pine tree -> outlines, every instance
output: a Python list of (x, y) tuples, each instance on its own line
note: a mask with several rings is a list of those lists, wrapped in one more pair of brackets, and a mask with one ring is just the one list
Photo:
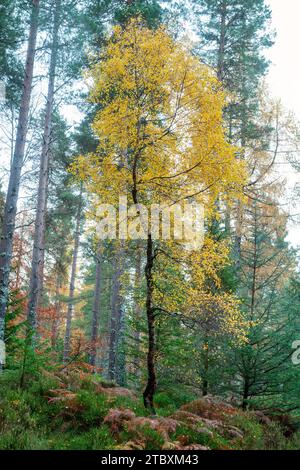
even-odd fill
[(31, 274), (29, 290), (29, 296), (27, 317), (29, 325), (33, 333), (36, 333), (37, 321), (37, 307), (40, 299), (42, 286), (44, 258), (45, 227), (47, 198), (50, 151), (50, 144), (52, 115), (54, 103), (55, 82), (57, 58), (59, 49), (59, 30), (61, 18), (61, 0), (56, 0), (54, 13), (52, 39), (50, 64), (49, 67), (49, 77), (44, 124), (43, 141), (40, 162), (39, 181), (39, 185), (37, 197), (37, 206), (33, 249)]
[(284, 241), (285, 231), (285, 216), (279, 212), (275, 201), (270, 197), (262, 195), (247, 205), (246, 216), (243, 222), (243, 229), (241, 245), (241, 261), (242, 269), (240, 282), (241, 286), (240, 291), (247, 317), (251, 324), (249, 335), (249, 342), (236, 356), (235, 360), (238, 366), (238, 373), (242, 378), (242, 387), (243, 407), (245, 408), (251, 399), (261, 395), (267, 397), (272, 391), (276, 394), (276, 388), (280, 387), (279, 370), (288, 359), (291, 352), (286, 348), (288, 341), (282, 344), (282, 337), (285, 332), (284, 326), (286, 322), (285, 315), (278, 315), (277, 304), (280, 295), (281, 287), (288, 278), (292, 265), (292, 257)]
[(3, 227), (0, 244), (0, 340), (3, 340), (4, 336), (5, 313), (7, 307), (9, 284), (9, 279), (12, 255), (13, 237), (15, 229), (15, 225), (21, 173), (23, 163), (29, 114), (29, 109), (32, 86), (33, 72), (38, 25), (39, 9), (39, 0), (32, 0), (32, 9), (30, 21), (30, 28), (27, 53), (24, 78), (22, 98), (21, 99), (14, 155), (11, 168), (4, 212), (3, 223)]
[(19, 77), (22, 76), (22, 70), (20, 60), (17, 59), (16, 52), (20, 44), (24, 38), (24, 15), (26, 19), (27, 13), (27, 5), (24, 12), (24, 6), (19, 1), (3, 0), (1, 4), (0, 15), (0, 79), (6, 89), (5, 92), (6, 105), (11, 106), (16, 106), (19, 101), (22, 88), (22, 82)]

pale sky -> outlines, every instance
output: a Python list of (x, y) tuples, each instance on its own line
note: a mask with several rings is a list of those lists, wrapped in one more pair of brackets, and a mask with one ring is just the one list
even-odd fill
[[(271, 94), (276, 98), (280, 98), (284, 106), (295, 113), (300, 122), (300, 119), (300, 33), (300, 28), (299, 24), (300, 16), (300, 0), (266, 0), (272, 9), (272, 25), (276, 32), (275, 45), (267, 52), (267, 56), (272, 62), (267, 79)], [(279, 169), (284, 175), (287, 180), (289, 191), (291, 191), (295, 184), (300, 182), (300, 174), (293, 171), (286, 166)], [(295, 246), (300, 245), (300, 224), (290, 224), (288, 240)], [(300, 201), (291, 209), (293, 213), (300, 213)]]
[[(274, 45), (271, 49), (267, 51), (267, 56), (272, 62), (268, 76), (267, 81), (271, 95), (276, 98), (280, 98), (284, 106), (295, 113), (300, 123), (300, 27), (299, 23), (300, 17), (300, 0), (265, 0), (272, 7), (272, 25), (277, 34)], [(292, 189), (296, 183), (300, 183), (300, 173), (297, 173), (286, 165), (279, 169), (288, 181), (288, 195), (291, 194)], [(80, 121), (81, 116), (75, 106), (64, 106), (63, 113), (70, 123), (75, 123)], [(290, 225), (288, 238), (294, 246), (300, 245), (300, 224)], [(291, 208), (293, 213), (300, 213), (300, 203), (298, 200), (298, 207)], [(2, 158), (5, 154), (0, 141), (0, 147)]]
[[(284, 106), (295, 113), (300, 123), (300, 27), (299, 23), (300, 17), (300, 0), (265, 0), (271, 6), (272, 12), (272, 26), (276, 32), (275, 44), (266, 54), (272, 63), (270, 69), (267, 80), (271, 95), (275, 98), (280, 98)], [(287, 196), (290, 196), (293, 189), (296, 183), (300, 183), (300, 174), (298, 174), (287, 165), (279, 167), (279, 173), (283, 175), (287, 180)], [(300, 224), (290, 223), (288, 239), (294, 246), (300, 245)], [(64, 108), (64, 113), (68, 120), (74, 122), (80, 120), (80, 114), (75, 107), (69, 106)], [(290, 209), (293, 214), (300, 213), (300, 202)]]
[(284, 104), (289, 108), (294, 110), (300, 121), (300, 85), (299, 81), (300, 75), (300, 27), (299, 23), (300, 17), (300, 0), (267, 0), (272, 9), (272, 23), (277, 33), (274, 46), (268, 51), (267, 55), (273, 63), (271, 66), (268, 80), (272, 93), (281, 98)]

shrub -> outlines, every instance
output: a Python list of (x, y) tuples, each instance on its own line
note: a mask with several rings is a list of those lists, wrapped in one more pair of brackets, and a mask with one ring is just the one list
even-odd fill
[(260, 450), (264, 449), (264, 434), (263, 425), (259, 424), (251, 414), (245, 413), (241, 413), (241, 412), (227, 418), (227, 420), (230, 424), (239, 428), (243, 432), (244, 436), (243, 440), (238, 442), (237, 447), (241, 449), (254, 450)]
[(87, 425), (100, 425), (107, 413), (111, 406), (111, 404), (105, 395), (96, 394), (86, 390), (82, 390), (77, 393), (78, 411), (77, 416), (78, 420)]
[(172, 440), (178, 441), (185, 446), (191, 444), (199, 444), (209, 448), (210, 449), (217, 449), (228, 448), (228, 442), (222, 437), (215, 432), (211, 434), (210, 433), (202, 432), (200, 427), (198, 430), (187, 425), (180, 425), (172, 436)]
[(48, 448), (47, 440), (46, 440), (44, 435), (30, 431), (28, 431), (23, 428), (18, 428), (12, 429), (0, 434), (0, 450), (44, 450)]
[(93, 428), (88, 431), (80, 433), (75, 435), (70, 433), (62, 435), (60, 434), (49, 440), (50, 449), (55, 450), (112, 450), (115, 445), (115, 441), (112, 436), (108, 427), (104, 425), (100, 427)]

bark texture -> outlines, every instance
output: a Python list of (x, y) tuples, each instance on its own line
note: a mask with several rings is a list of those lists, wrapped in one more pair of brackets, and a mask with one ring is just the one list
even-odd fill
[(140, 242), (137, 247), (137, 253), (135, 271), (135, 290), (136, 294), (135, 305), (135, 320), (136, 324), (134, 334), (134, 340), (135, 354), (133, 362), (134, 372), (135, 377), (139, 380), (140, 374), (140, 367), (141, 369), (140, 358), (141, 335), (140, 328), (140, 323), (142, 315), (142, 311), (140, 301), (141, 296), (140, 295), (141, 288), (142, 268), (142, 258), (141, 247)]
[(0, 340), (4, 340), (4, 334), (5, 316), (8, 300), (9, 278), (12, 257), (13, 239), (14, 234), (21, 175), (24, 157), (26, 139), (28, 126), (29, 112), (32, 84), (38, 26), (39, 10), (40, 0), (33, 0), (30, 23), (30, 28), (23, 84), (23, 88), (20, 106), (14, 153), (12, 161), (3, 219), (3, 228), (0, 243)]
[(154, 261), (153, 244), (151, 234), (148, 234), (147, 245), (147, 259), (145, 271), (147, 287), (146, 302), (146, 308), (148, 331), (148, 345), (147, 364), (148, 378), (146, 387), (143, 394), (145, 408), (150, 408), (155, 415), (155, 410), (153, 400), (155, 392), (157, 387), (155, 365), (155, 353), (156, 349), (155, 334), (155, 314), (153, 306), (153, 293), (154, 289), (153, 278), (153, 265)]
[(96, 365), (97, 351), (98, 333), (100, 317), (100, 300), (102, 277), (101, 273), (102, 269), (102, 248), (100, 245), (96, 258), (96, 264), (95, 287), (93, 305), (92, 325), (91, 332), (91, 344), (90, 357), (89, 359), (90, 365), (94, 366)]
[(71, 350), (71, 328), (73, 316), (74, 308), (74, 300), (75, 286), (77, 266), (78, 255), (80, 240), (82, 220), (82, 210), (83, 204), (82, 189), (82, 185), (81, 187), (80, 198), (76, 218), (76, 223), (73, 254), (70, 280), (69, 291), (68, 309), (67, 310), (66, 325), (63, 356), (63, 361), (65, 364), (68, 360)]
[(51, 124), (54, 100), (54, 96), (56, 68), (58, 52), (58, 37), (60, 21), (61, 4), (61, 0), (56, 0), (55, 6), (50, 64), (49, 71), (49, 77), (44, 127), (42, 150), (40, 162), (37, 208), (35, 223), (34, 239), (32, 259), (28, 306), (27, 317), (30, 328), (33, 332), (36, 332), (37, 326), (37, 309), (41, 295), (43, 280), (44, 250), (45, 238), (45, 223), (47, 200), (50, 151)]
[(119, 335), (122, 316), (122, 305), (121, 286), (122, 264), (122, 259), (124, 254), (122, 247), (116, 247), (115, 258), (115, 267), (113, 275), (112, 283), (111, 306), (110, 338), (109, 343), (109, 356), (108, 375), (110, 380), (117, 381), (117, 361), (118, 349)]

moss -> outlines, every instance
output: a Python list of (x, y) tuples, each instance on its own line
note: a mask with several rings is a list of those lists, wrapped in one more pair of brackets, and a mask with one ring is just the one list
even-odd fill
[(155, 405), (158, 409), (162, 408), (166, 409), (170, 408), (171, 412), (175, 410), (185, 404), (192, 401), (196, 398), (194, 394), (186, 391), (187, 390), (183, 390), (171, 388), (165, 391), (159, 391), (155, 396)]
[(48, 441), (49, 448), (52, 450), (113, 450), (116, 443), (108, 427), (103, 425), (99, 427), (92, 428), (88, 431), (76, 434), (72, 433), (68, 433), (63, 435), (59, 434), (52, 435)]
[[(111, 408), (132, 410), (137, 417), (147, 417), (150, 413), (144, 409), (142, 399), (131, 396), (117, 396), (101, 392), (97, 386), (97, 378), (86, 376), (80, 383), (80, 377), (67, 376), (68, 384), (60, 389), (60, 381), (50, 374), (39, 374), (27, 381), (25, 389), (19, 389), (19, 375), (17, 371), (10, 371), (0, 375), (0, 449), (20, 450), (25, 449), (108, 450), (125, 446), (128, 441), (137, 441), (147, 450), (160, 450), (165, 444), (162, 434), (148, 425), (141, 425), (130, 432), (126, 429), (117, 435), (112, 434), (109, 427), (102, 422)], [(202, 399), (185, 403), (190, 396), (172, 391), (159, 392), (155, 398), (159, 416), (171, 416), (178, 408), (178, 404), (187, 403), (180, 409), (213, 419), (217, 419), (226, 425), (237, 427), (243, 434), (243, 438), (233, 437), (223, 431), (201, 432), (201, 424), (192, 427), (189, 423), (178, 425), (176, 431), (170, 435), (170, 440), (181, 446), (197, 444), (213, 449), (265, 449), (269, 450), (300, 449), (300, 434), (295, 434), (289, 438), (284, 437), (284, 428), (278, 423), (260, 424), (254, 414), (235, 409), (228, 412), (221, 405), (211, 404)], [(62, 392), (55, 402), (49, 402), (49, 398), (52, 394), (51, 390), (58, 388)], [(70, 400), (63, 400), (65, 391), (70, 393)]]
[(247, 413), (240, 412), (236, 414), (227, 418), (227, 422), (232, 425), (237, 427), (243, 432), (244, 436), (242, 440), (237, 440), (236, 444), (236, 448), (240, 449), (259, 450), (264, 449), (264, 433), (263, 426), (256, 421), (254, 417)]
[(197, 429), (193, 429), (187, 425), (180, 425), (172, 436), (172, 441), (179, 441), (184, 445), (195, 444), (199, 444), (209, 448), (213, 450), (216, 449), (223, 449), (228, 448), (229, 442), (217, 433), (213, 431), (212, 435), (201, 431), (201, 426), (197, 432)]
[(117, 408), (127, 408), (133, 411), (138, 416), (148, 416), (150, 412), (149, 411), (145, 409), (142, 398), (138, 398), (134, 400), (132, 398), (128, 397), (124, 397), (118, 396), (120, 397), (117, 397), (113, 400), (114, 406), (112, 407)]
[(120, 442), (124, 442), (125, 443), (129, 441), (136, 440), (137, 438), (144, 443), (144, 450), (156, 450), (161, 449), (164, 443), (164, 440), (162, 436), (158, 431), (151, 428), (147, 425), (144, 425), (139, 427), (136, 433), (132, 432), (125, 431), (121, 432), (119, 438)]
[(82, 390), (77, 393), (78, 407), (78, 412), (76, 416), (78, 420), (87, 425), (100, 425), (110, 408), (111, 404), (105, 395), (97, 394), (91, 392), (86, 390)]
[(0, 434), (0, 450), (46, 450), (49, 448), (47, 439), (44, 433), (37, 433), (30, 431), (25, 430), (27, 429), (22, 428), (22, 430), (17, 428), (13, 429), (10, 429)]

